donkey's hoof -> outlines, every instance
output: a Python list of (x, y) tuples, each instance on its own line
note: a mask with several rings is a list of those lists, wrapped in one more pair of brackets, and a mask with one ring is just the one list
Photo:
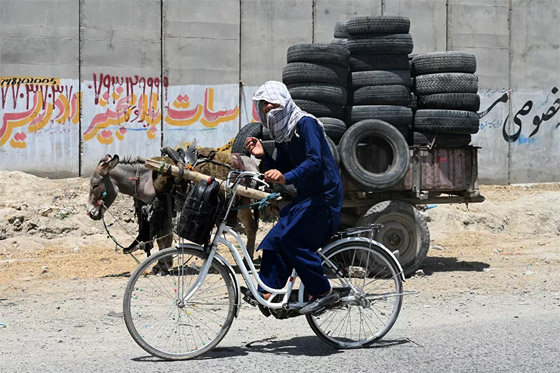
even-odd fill
[(142, 249), (144, 245), (142, 244), (144, 243), (138, 243), (131, 245), (127, 248), (123, 249), (123, 254), (129, 254)]

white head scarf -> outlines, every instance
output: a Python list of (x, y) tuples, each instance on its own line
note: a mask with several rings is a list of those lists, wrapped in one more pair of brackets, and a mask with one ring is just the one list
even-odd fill
[[(316, 119), (323, 129), (323, 124), (312, 115), (301, 110), (293, 101), (287, 88), (283, 83), (276, 81), (268, 81), (259, 87), (253, 97), (258, 116), (262, 124), (270, 133), (272, 138), (277, 142), (289, 142), (296, 131), (297, 124), (302, 117), (306, 116)], [(270, 110), (266, 115), (263, 110), (264, 101), (274, 104), (280, 105), (280, 107)]]

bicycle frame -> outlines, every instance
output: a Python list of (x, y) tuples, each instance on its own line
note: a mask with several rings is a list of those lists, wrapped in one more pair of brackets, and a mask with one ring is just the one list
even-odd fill
[[(271, 294), (269, 299), (273, 299), (277, 295), (283, 295), (282, 300), (273, 302), (262, 297), (250, 275), (241, 255), (235, 244), (239, 246), (245, 258), (249, 257), (247, 249), (238, 233), (225, 224), (236, 195), (236, 187), (243, 178), (248, 176), (255, 177), (255, 172), (241, 172), (231, 171), (228, 176), (226, 188), (231, 194), (226, 212), (213, 237), (208, 253), (208, 258), (203, 267), (199, 276), (191, 288), (182, 299), (184, 301), (188, 300), (202, 285), (208, 273), (211, 263), (217, 255), (218, 244), (223, 244), (227, 246), (240, 270), (244, 281), (255, 298), (260, 304), (271, 309), (282, 309), (284, 304), (289, 303), (290, 297), (298, 274), (293, 270), (286, 287), (280, 289), (271, 288), (262, 282), (251, 259), (247, 261), (250, 269), (258, 285)], [(292, 305), (296, 306), (306, 304), (303, 300), (303, 294), (300, 293), (298, 297), (298, 303)], [(229, 185), (229, 180), (234, 173), (239, 173), (234, 183)], [(233, 243), (224, 236), (228, 234), (234, 238)], [(220, 259), (229, 266), (229, 263), (223, 258)]]
[[(256, 284), (271, 294), (269, 299), (273, 299), (277, 295), (283, 295), (281, 301), (272, 302), (263, 298), (255, 285), (239, 251), (234, 244), (238, 245), (241, 249), (245, 258), (249, 257), (247, 249), (238, 233), (226, 225), (226, 220), (232, 206), (236, 193), (236, 188), (242, 178), (246, 176), (255, 176), (255, 172), (240, 172), (232, 171), (228, 176), (227, 190), (231, 192), (227, 210), (214, 235), (210, 247), (207, 260), (204, 265), (199, 276), (191, 288), (183, 298), (184, 301), (188, 300), (202, 285), (209, 271), (210, 265), (216, 256), (220, 256), (217, 252), (218, 244), (223, 244), (227, 246), (240, 270), (243, 278), (246, 284), (256, 300), (262, 305), (271, 309), (280, 309), (284, 308), (284, 304), (288, 304), (298, 275), (294, 268), (287, 284), (284, 288), (280, 289), (271, 288), (264, 284), (258, 275), (252, 260), (247, 261), (250, 269), (256, 281)], [(327, 252), (333, 247), (348, 241), (361, 241), (376, 245), (384, 251), (398, 270), (397, 274), (404, 282), (405, 278), (401, 266), (393, 253), (380, 243), (370, 238), (358, 237), (345, 237), (330, 243), (317, 252), (330, 268), (336, 269), (336, 267), (322, 252)], [(293, 307), (303, 306), (305, 303), (303, 299), (303, 291), (299, 288), (298, 302), (289, 304)], [(234, 183), (230, 186), (229, 181), (231, 173), (239, 173)], [(343, 285), (347, 286), (354, 290), (353, 286), (349, 284), (337, 273), (337, 276)], [(232, 236), (234, 240), (233, 243), (225, 237), (226, 233)], [(221, 256), (218, 258), (230, 267), (229, 263)], [(353, 234), (360, 233), (359, 229)]]

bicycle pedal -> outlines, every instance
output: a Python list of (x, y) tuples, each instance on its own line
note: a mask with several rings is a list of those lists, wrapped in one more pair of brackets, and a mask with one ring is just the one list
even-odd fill
[(247, 303), (254, 307), (258, 306), (259, 304), (252, 294), (250, 290), (247, 288), (242, 286), (241, 285), (240, 290), (243, 296), (243, 300)]

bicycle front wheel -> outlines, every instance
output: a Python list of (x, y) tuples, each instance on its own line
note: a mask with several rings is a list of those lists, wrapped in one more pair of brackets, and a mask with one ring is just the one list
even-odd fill
[(346, 241), (331, 248), (324, 254), (327, 259), (323, 263), (325, 274), (329, 279), (332, 289), (342, 294), (341, 301), (337, 307), (330, 309), (319, 315), (306, 314), (308, 322), (316, 335), (326, 342), (338, 348), (358, 348), (367, 346), (383, 337), (391, 328), (397, 320), (402, 304), (402, 282), (398, 267), (389, 259), (389, 255), (375, 244), (362, 241)]
[(226, 268), (214, 259), (210, 265), (209, 272), (199, 288), (195, 289), (194, 285), (207, 259), (207, 255), (200, 250), (181, 248), (169, 248), (147, 258), (133, 273), (127, 285), (123, 303), (125, 323), (131, 335), (138, 345), (151, 354), (167, 360), (177, 360), (194, 358), (212, 349), (223, 339), (230, 327), (234, 317), (235, 291), (233, 283)]

